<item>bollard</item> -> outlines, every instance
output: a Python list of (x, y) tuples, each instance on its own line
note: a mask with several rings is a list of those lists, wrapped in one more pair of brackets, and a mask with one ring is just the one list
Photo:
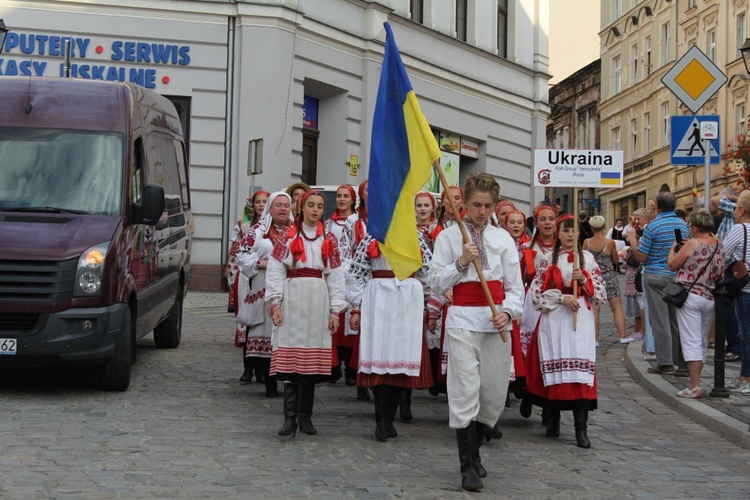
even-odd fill
[(723, 285), (723, 282), (720, 280), (715, 283), (715, 288), (713, 293), (715, 300), (715, 316), (715, 331), (714, 372), (714, 386), (709, 394), (712, 397), (729, 397), (729, 393), (725, 386), (725, 363), (724, 359), (725, 355), (725, 316), (723, 312), (725, 309), (725, 301), (728, 300), (727, 292)]

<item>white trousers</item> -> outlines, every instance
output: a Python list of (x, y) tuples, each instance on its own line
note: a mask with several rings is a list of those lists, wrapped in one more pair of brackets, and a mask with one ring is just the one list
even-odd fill
[(466, 428), (473, 419), (491, 427), (495, 425), (504, 408), (509, 380), (511, 357), (511, 339), (508, 331), (506, 335), (509, 341), (503, 342), (498, 332), (480, 332), (449, 328), (446, 332), (448, 336), (448, 354), (447, 389), (449, 404), (449, 427), (455, 429)]
[(690, 292), (686, 301), (682, 308), (677, 309), (677, 317), (682, 348), (685, 361), (706, 361), (707, 340), (714, 317), (714, 301)]

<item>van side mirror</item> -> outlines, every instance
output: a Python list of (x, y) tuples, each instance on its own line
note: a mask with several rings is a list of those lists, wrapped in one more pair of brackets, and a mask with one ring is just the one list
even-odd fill
[(134, 206), (134, 223), (139, 224), (156, 225), (162, 217), (165, 207), (165, 197), (163, 187), (157, 184), (146, 184), (143, 189), (143, 195), (140, 206)]

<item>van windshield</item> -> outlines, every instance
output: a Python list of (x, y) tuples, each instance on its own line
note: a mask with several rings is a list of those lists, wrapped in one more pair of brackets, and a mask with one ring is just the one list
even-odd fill
[(107, 132), (36, 128), (0, 127), (0, 210), (40, 212), (55, 211), (112, 215), (120, 212), (123, 170), (123, 134)]

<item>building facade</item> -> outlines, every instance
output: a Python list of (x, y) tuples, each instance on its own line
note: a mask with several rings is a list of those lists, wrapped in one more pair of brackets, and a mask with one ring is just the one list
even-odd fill
[[(551, 87), (549, 92), (550, 116), (547, 123), (547, 149), (600, 149), (599, 124), (599, 115), (598, 110), (601, 76), (600, 61), (598, 59)], [(578, 207), (573, 207), (573, 188), (546, 188), (546, 196), (553, 205), (560, 205), (563, 212), (570, 213), (586, 212), (590, 215), (598, 214), (601, 210), (600, 200), (596, 197), (594, 188), (578, 189)]]
[[(600, 32), (602, 77), (600, 115), (602, 149), (623, 149), (625, 161), (623, 189), (597, 189), (609, 225), (615, 218), (627, 216), (661, 191), (667, 189), (675, 193), (678, 207), (688, 212), (703, 202), (705, 167), (675, 166), (671, 164), (671, 143), (670, 116), (692, 114), (667, 88), (661, 80), (674, 63), (694, 45), (700, 48), (730, 79), (703, 107), (698, 114), (720, 115), (721, 154), (738, 134), (744, 134), (747, 117), (747, 76), (739, 50), (746, 38), (748, 0), (601, 0), (602, 27)], [(710, 166), (710, 193), (714, 194), (724, 187), (736, 185), (737, 177), (732, 167), (728, 176), (723, 163)]]
[(542, 199), (542, 190), (530, 189), (532, 150), (545, 144), (548, 70), (548, 0), (267, 0), (263, 1), (111, 0), (0, 0), (0, 16), (11, 30), (0, 58), (0, 75), (59, 76), (64, 74), (64, 40), (72, 40), (71, 77), (134, 81), (169, 97), (178, 106), (189, 142), (192, 207), (194, 216), (193, 289), (220, 289), (230, 233), (247, 197), (254, 189), (277, 190), (299, 180), (312, 184), (357, 184), (367, 178), (370, 133), (384, 47), (383, 22), (390, 21), (406, 68), (424, 113), (448, 155), (459, 164), (459, 183), (471, 172), (487, 171), (501, 183), (503, 195), (525, 209)]

